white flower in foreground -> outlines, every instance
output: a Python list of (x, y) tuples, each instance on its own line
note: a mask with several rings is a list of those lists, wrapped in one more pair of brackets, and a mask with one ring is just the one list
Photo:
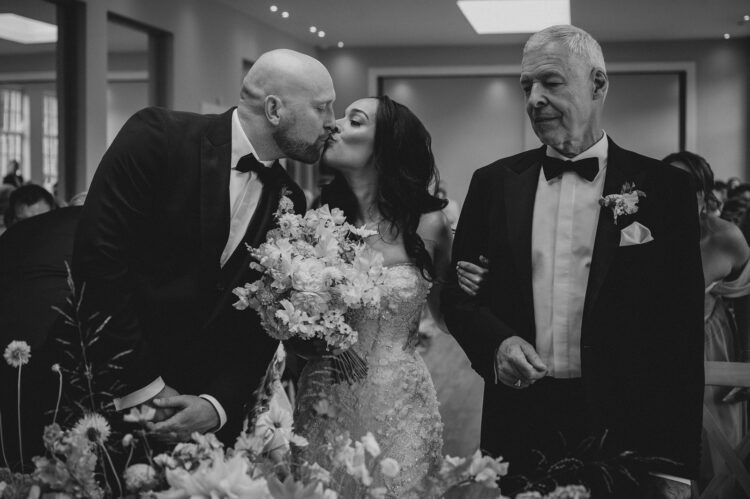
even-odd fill
[(360, 439), (365, 449), (368, 453), (374, 457), (377, 457), (382, 452), (374, 436), (369, 432)]
[(389, 458), (384, 458), (380, 463), (381, 471), (384, 476), (391, 478), (397, 476), (400, 471), (400, 467), (398, 463), (395, 459)]
[(111, 433), (110, 425), (104, 417), (97, 413), (89, 413), (85, 415), (78, 421), (73, 429), (74, 433), (85, 437), (90, 441), (102, 444), (106, 442)]
[(51, 370), (56, 373), (60, 373), (61, 371), (61, 369), (60, 364), (56, 363), (51, 366)]
[(156, 414), (156, 409), (145, 404), (138, 407), (133, 407), (128, 414), (123, 415), (123, 421), (131, 423), (145, 423), (153, 420)]
[(127, 448), (131, 446), (133, 442), (133, 438), (134, 438), (132, 434), (128, 433), (123, 437), (122, 442), (123, 447)]
[(203, 462), (198, 468), (191, 472), (181, 468), (166, 470), (166, 478), (171, 488), (167, 491), (154, 494), (159, 499), (236, 498), (273, 499), (268, 489), (265, 478), (252, 479), (248, 474), (249, 463), (245, 457), (239, 453), (225, 460), (221, 452), (217, 452), (212, 460)]
[(158, 481), (156, 478), (156, 472), (150, 465), (144, 464), (134, 464), (126, 469), (123, 476), (127, 490), (135, 493), (141, 491), (151, 490), (158, 485)]
[(310, 479), (315, 480), (327, 485), (330, 481), (330, 475), (329, 471), (320, 466), (318, 463), (314, 463), (308, 467), (310, 475)]
[(502, 457), (494, 459), (490, 456), (482, 456), (478, 449), (473, 457), (469, 470), (469, 474), (475, 477), (474, 480), (479, 483), (481, 483), (488, 487), (493, 488), (497, 487), (497, 481), (499, 477), (507, 475), (508, 467), (508, 462), (502, 462)]
[(153, 458), (154, 464), (163, 468), (176, 468), (178, 465), (177, 461), (172, 457), (163, 453), (158, 455)]
[(12, 367), (19, 368), (29, 362), (31, 355), (31, 350), (29, 345), (24, 341), (20, 341), (14, 340), (9, 343), (4, 352), (4, 357), (7, 363)]

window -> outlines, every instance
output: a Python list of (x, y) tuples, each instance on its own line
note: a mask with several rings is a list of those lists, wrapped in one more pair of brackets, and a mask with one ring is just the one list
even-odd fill
[(11, 161), (18, 161), (22, 167), (24, 175), (27, 179), (29, 174), (28, 155), (28, 116), (29, 112), (28, 99), (21, 90), (5, 88), (0, 90), (0, 171), (3, 176), (7, 174)]
[(51, 193), (58, 178), (58, 104), (56, 95), (51, 93), (45, 93), (43, 97), (43, 134), (42, 138), (43, 162), (43, 184)]

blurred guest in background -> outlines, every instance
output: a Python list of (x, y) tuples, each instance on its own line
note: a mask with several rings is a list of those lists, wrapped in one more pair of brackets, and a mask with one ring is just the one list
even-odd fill
[[(43, 442), (39, 437), (50, 420), (46, 410), (52, 409), (55, 401), (56, 375), (48, 368), (57, 358), (53, 354), (54, 342), (45, 345), (45, 340), (57, 336), (51, 331), (62, 323), (61, 316), (53, 307), (65, 308), (65, 301), (69, 294), (67, 281), (68, 271), (66, 263), (71, 261), (75, 231), (82, 207), (65, 207), (32, 217), (9, 228), (0, 238), (0, 341), (0, 345), (6, 345), (13, 340), (24, 340), (31, 346), (34, 358), (30, 365), (24, 368), (23, 388), (24, 400), (22, 419), (24, 454), (26, 458), (44, 453)], [(2, 361), (0, 368), (0, 409), (6, 429), (16, 427), (15, 394), (16, 390), (12, 368)], [(5, 448), (12, 466), (19, 461), (17, 433), (5, 430)], [(37, 186), (25, 185), (18, 190)]]
[(5, 214), (9, 208), (10, 202), (10, 196), (11, 192), (16, 188), (11, 185), (7, 184), (0, 184), (0, 235), (2, 235), (6, 229), (5, 220)]
[(728, 195), (730, 199), (742, 199), (746, 201), (750, 202), (750, 184), (746, 183), (742, 183), (732, 189), (730, 189)]
[(57, 206), (53, 196), (41, 186), (33, 184), (27, 184), (19, 187), (12, 192), (9, 197), (9, 206), (4, 215), (5, 227), (9, 228), (19, 221), (48, 212), (56, 208)]
[(725, 220), (737, 225), (741, 223), (744, 218), (748, 208), (749, 203), (745, 199), (741, 198), (729, 198), (723, 205), (720, 217)]
[(735, 189), (736, 188), (741, 184), (742, 184), (742, 180), (740, 178), (736, 177), (732, 177), (728, 179), (727, 184), (728, 193)]
[(3, 184), (11, 185), (15, 187), (19, 187), (24, 184), (24, 180), (21, 172), (21, 168), (20, 164), (18, 160), (11, 160), (8, 165), (8, 174), (3, 177)]
[[(716, 202), (713, 192), (713, 172), (705, 159), (694, 153), (683, 151), (668, 156), (663, 160), (690, 173), (695, 181), (698, 201), (701, 236), (701, 252), (705, 286), (704, 313), (704, 356), (707, 361), (737, 362), (741, 360), (738, 348), (737, 328), (733, 316), (728, 310), (724, 298), (733, 298), (750, 294), (750, 267), (746, 264), (750, 256), (750, 249), (741, 231), (737, 226), (710, 213), (709, 206)], [(736, 447), (744, 437), (745, 402), (728, 398), (731, 389), (727, 387), (705, 386), (704, 404), (719, 425), (731, 446)], [(708, 483), (724, 460), (719, 451), (704, 435), (700, 479), (704, 485)], [(733, 497), (730, 489), (720, 497)]]
[(718, 200), (723, 204), (728, 198), (728, 188), (726, 183), (720, 180), (715, 180), (714, 185), (714, 193)]

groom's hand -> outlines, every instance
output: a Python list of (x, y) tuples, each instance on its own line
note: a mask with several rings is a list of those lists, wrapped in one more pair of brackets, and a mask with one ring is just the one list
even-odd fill
[(505, 385), (516, 388), (524, 388), (545, 376), (547, 372), (547, 367), (543, 362), (532, 345), (519, 336), (512, 336), (502, 342), (496, 353), (496, 370), (498, 378)]
[(177, 396), (154, 400), (155, 406), (159, 408), (169, 408), (176, 411), (174, 415), (166, 420), (155, 424), (149, 423), (148, 428), (159, 440), (170, 442), (184, 442), (189, 440), (193, 432), (205, 433), (218, 427), (220, 420), (216, 410), (211, 403), (200, 397), (192, 395), (179, 395)]
[(165, 385), (163, 389), (150, 401), (146, 403), (155, 408), (156, 412), (153, 421), (158, 422), (163, 421), (171, 417), (176, 411), (175, 409), (168, 407), (161, 408), (153, 403), (154, 399), (162, 399), (172, 397), (179, 395), (179, 392), (173, 388), (167, 385)]

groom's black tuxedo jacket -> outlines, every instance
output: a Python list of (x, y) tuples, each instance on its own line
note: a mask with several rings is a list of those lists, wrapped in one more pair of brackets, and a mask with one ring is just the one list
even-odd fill
[[(686, 465), (677, 472), (694, 474), (699, 460), (703, 382), (703, 283), (699, 242), (698, 214), (695, 191), (688, 174), (660, 162), (623, 149), (610, 140), (603, 195), (618, 193), (627, 181), (646, 193), (635, 215), (619, 217), (615, 225), (610, 208), (601, 207), (585, 300), (581, 338), (582, 378), (590, 407), (592, 430), (609, 428), (611, 444), (650, 456), (668, 457)], [(463, 207), (453, 247), (454, 262), (465, 260), (478, 263), (480, 254), (490, 258), (489, 278), (479, 296), (473, 299), (461, 291), (454, 280), (446, 286), (442, 301), (447, 324), (485, 382), (482, 433), (482, 447), (499, 454), (517, 452), (525, 444), (513, 438), (514, 428), (524, 425), (514, 404), (523, 403), (527, 392), (496, 384), (493, 368), (495, 351), (503, 340), (515, 334), (535, 345), (535, 324), (532, 287), (531, 234), (536, 189), (545, 147), (500, 160), (475, 172)], [(646, 244), (620, 247), (620, 231), (636, 220), (651, 230), (654, 240)]]
[(129, 119), (103, 157), (92, 182), (76, 233), (72, 270), (78, 287), (85, 283), (85, 309), (113, 316), (101, 341), (92, 347), (98, 360), (132, 348), (133, 352), (122, 359), (122, 389), (112, 395), (121, 396), (147, 385), (159, 376), (181, 393), (197, 395), (204, 393), (214, 396), (228, 413), (228, 423), (220, 434), (228, 440), (236, 436), (241, 424), (243, 404), (249, 401), (278, 343), (262, 331), (256, 312), (234, 310), (232, 289), (259, 276), (248, 268), (251, 259), (244, 243), (257, 247), (275, 223), (273, 216), (283, 187), (289, 188), (297, 213), (305, 212), (305, 197), (279, 164), (274, 164), (244, 238), (225, 266), (220, 268), (220, 256), (228, 239), (230, 219), (229, 195), (232, 109), (221, 115), (201, 115), (147, 107)]

